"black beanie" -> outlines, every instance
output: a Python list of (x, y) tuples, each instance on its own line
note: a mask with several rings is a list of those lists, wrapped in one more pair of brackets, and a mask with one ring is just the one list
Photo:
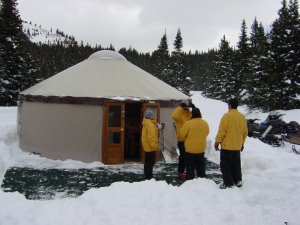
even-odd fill
[(232, 109), (237, 109), (238, 105), (238, 100), (235, 98), (231, 98), (233, 99), (230, 99), (228, 103)]
[(200, 112), (199, 108), (193, 108), (192, 111), (192, 118), (202, 118), (201, 112)]

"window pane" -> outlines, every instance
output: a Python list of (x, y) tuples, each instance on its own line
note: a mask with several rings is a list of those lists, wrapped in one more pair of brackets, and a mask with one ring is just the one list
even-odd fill
[(109, 106), (109, 127), (121, 127), (121, 106)]
[(118, 132), (110, 132), (108, 135), (109, 140), (109, 144), (119, 144), (121, 141), (121, 134)]

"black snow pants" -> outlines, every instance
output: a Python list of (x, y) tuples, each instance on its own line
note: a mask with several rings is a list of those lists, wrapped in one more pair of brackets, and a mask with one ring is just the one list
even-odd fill
[(240, 181), (242, 181), (241, 164), (240, 155), (240, 151), (232, 150), (227, 150), (221, 149), (220, 158), (221, 159), (220, 164), (222, 174), (223, 178), (223, 183), (224, 181), (225, 186), (232, 186)]
[(202, 178), (206, 177), (205, 170), (205, 162), (204, 153), (193, 154), (191, 153), (186, 152), (185, 154), (186, 170), (187, 179), (190, 180), (195, 178), (195, 169), (196, 171), (197, 177), (201, 177)]
[(151, 152), (145, 152), (145, 158), (144, 169), (144, 173), (145, 179), (152, 179), (153, 175), (153, 167), (155, 163), (155, 158), (156, 154), (155, 153), (157, 152), (153, 151)]

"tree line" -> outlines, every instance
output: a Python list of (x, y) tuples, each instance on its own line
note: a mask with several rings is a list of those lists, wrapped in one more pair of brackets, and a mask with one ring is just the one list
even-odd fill
[[(232, 97), (237, 97), (244, 104), (253, 109), (271, 110), (280, 109), (291, 109), (300, 108), (300, 24), (298, 0), (283, 0), (282, 5), (278, 12), (278, 17), (272, 24), (267, 33), (261, 22), (254, 18), (249, 35), (245, 20), (241, 24), (241, 32), (236, 46), (231, 46), (225, 35), (220, 41), (219, 46), (206, 52), (183, 52), (183, 37), (179, 27), (173, 43), (173, 51), (169, 51), (168, 38), (165, 31), (155, 51), (147, 53), (139, 52), (132, 47), (119, 49), (118, 52), (124, 56), (127, 60), (140, 67), (170, 85), (187, 94), (192, 90), (202, 91), (205, 96), (224, 101)], [(54, 75), (59, 72), (86, 59), (93, 53), (102, 49), (115, 50), (114, 46), (103, 47), (99, 44), (93, 47), (88, 44), (78, 43), (75, 39), (61, 32), (65, 36), (65, 40), (47, 44), (37, 43), (32, 43), (22, 29), (22, 22), (17, 9), (17, 0), (1, 0), (0, 11), (0, 106), (16, 106), (18, 93), (35, 84)]]

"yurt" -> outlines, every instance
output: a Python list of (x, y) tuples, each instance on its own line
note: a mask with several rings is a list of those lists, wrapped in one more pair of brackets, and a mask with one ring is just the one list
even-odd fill
[(124, 56), (114, 51), (102, 50), (93, 54), (87, 59), (35, 85), (20, 93), (18, 104), (18, 121), (19, 147), (25, 151), (40, 155), (47, 158), (64, 160), (69, 159), (90, 162), (98, 161), (108, 164), (119, 164), (127, 162), (142, 162), (144, 156), (140, 142), (141, 127), (144, 111), (151, 107), (155, 112), (159, 123), (164, 123), (165, 127), (160, 133), (160, 150), (170, 157), (176, 152), (176, 138), (174, 126), (171, 116), (172, 111), (177, 107), (181, 100), (189, 99), (189, 97), (126, 60)]

